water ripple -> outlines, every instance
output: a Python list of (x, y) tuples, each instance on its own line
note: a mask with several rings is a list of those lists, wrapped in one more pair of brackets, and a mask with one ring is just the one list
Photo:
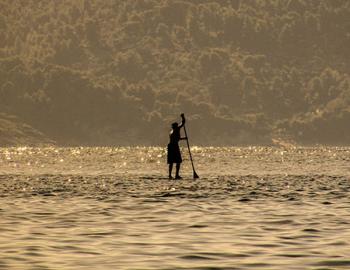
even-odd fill
[[(164, 161), (165, 155), (163, 148), (14, 148), (0, 149), (0, 233), (0, 269), (202, 269), (350, 269), (349, 255), (350, 251), (350, 220), (348, 192), (350, 185), (350, 173), (344, 160), (350, 160), (349, 148), (304, 148), (286, 149), (253, 147), (249, 148), (194, 148), (193, 152), (201, 178), (195, 181), (189, 176), (191, 169), (186, 159), (183, 165), (184, 181), (166, 180), (166, 166)], [(334, 154), (341, 158), (334, 160)]]

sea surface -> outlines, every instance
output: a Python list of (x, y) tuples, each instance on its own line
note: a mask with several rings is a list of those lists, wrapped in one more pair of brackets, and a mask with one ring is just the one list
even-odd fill
[(350, 148), (340, 147), (248, 147), (238, 148), (192, 147), (194, 164), (200, 179), (192, 180), (192, 171), (186, 147), (182, 149), (184, 161), (181, 171), (184, 180), (167, 180), (166, 149), (157, 147), (83, 148), (0, 148), (0, 269), (150, 269), (323, 269), (350, 269)]

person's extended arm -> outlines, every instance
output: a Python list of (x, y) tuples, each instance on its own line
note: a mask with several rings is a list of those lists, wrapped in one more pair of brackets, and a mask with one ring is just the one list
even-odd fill
[(179, 128), (183, 127), (185, 124), (185, 120), (186, 122), (184, 115), (184, 113), (181, 114), (182, 121), (180, 125), (179, 124)]
[[(182, 121), (179, 127), (180, 128), (184, 126), (186, 121), (183, 112), (181, 115)], [(185, 140), (188, 138), (186, 137), (181, 137), (180, 140)]]

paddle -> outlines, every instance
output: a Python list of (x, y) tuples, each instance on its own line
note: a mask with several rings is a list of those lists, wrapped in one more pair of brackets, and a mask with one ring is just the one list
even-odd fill
[(193, 171), (193, 179), (198, 179), (199, 177), (195, 170), (194, 166), (191, 152), (189, 142), (187, 133), (185, 125), (183, 126), (184, 130), (187, 144), (188, 149), (191, 162)]

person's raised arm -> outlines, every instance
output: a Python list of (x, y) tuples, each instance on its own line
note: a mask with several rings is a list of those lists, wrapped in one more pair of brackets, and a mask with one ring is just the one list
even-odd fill
[[(184, 113), (181, 114), (182, 121), (179, 127), (179, 128), (184, 127), (186, 120), (185, 121)], [(186, 137), (181, 137), (180, 140), (185, 140), (188, 138)]]
[(179, 124), (179, 128), (183, 127), (185, 124), (185, 120), (186, 122), (185, 117), (183, 112), (181, 115), (182, 121), (180, 125)]

